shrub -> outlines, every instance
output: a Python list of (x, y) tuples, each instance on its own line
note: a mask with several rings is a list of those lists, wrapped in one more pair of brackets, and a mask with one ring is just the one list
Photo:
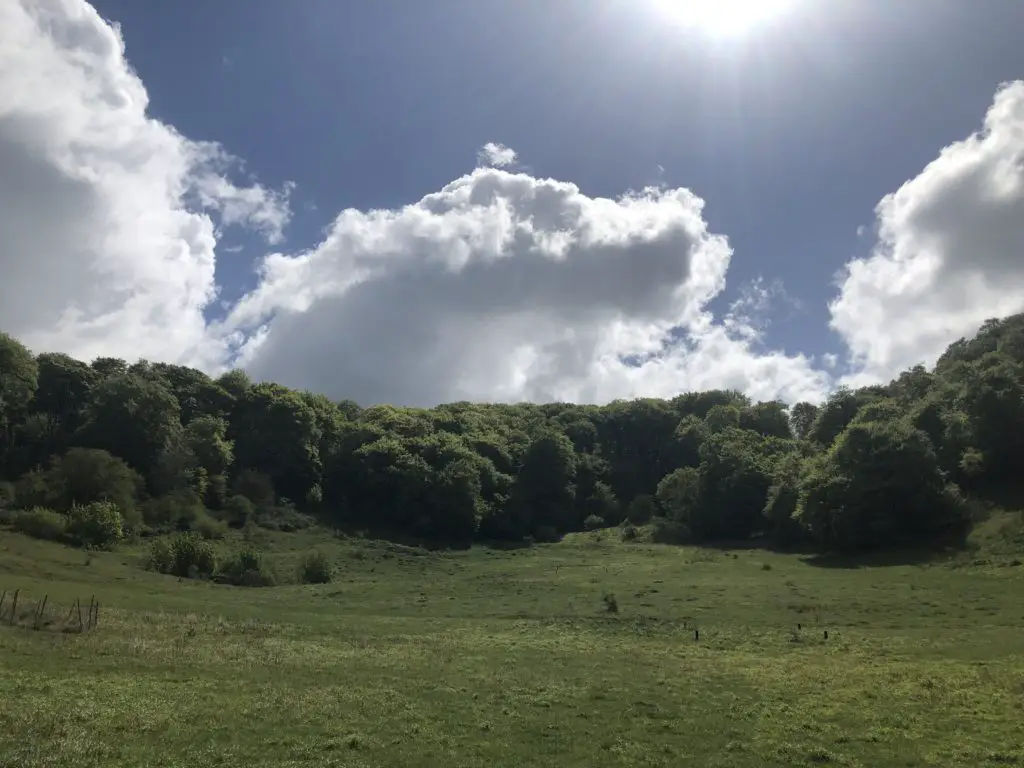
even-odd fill
[(656, 510), (656, 506), (654, 498), (649, 495), (639, 495), (633, 499), (629, 506), (628, 515), (628, 520), (635, 525), (645, 525), (654, 517)]
[(242, 527), (255, 516), (255, 505), (246, 497), (240, 494), (236, 494), (228, 499), (223, 510), (222, 519), (231, 526), (236, 527)]
[(148, 501), (143, 506), (143, 518), (145, 523), (158, 530), (166, 532), (175, 530), (186, 531), (190, 529), (195, 521), (206, 513), (199, 498), (194, 491), (187, 489), (179, 489)]
[(36, 507), (30, 510), (17, 513), (13, 519), (14, 530), (29, 536), (42, 540), (59, 541), (65, 536), (68, 521), (66, 517), (52, 510), (42, 507)]
[(148, 569), (165, 574), (171, 573), (173, 569), (175, 558), (174, 550), (170, 542), (165, 539), (157, 539), (151, 543), (149, 559), (147, 565)]
[(273, 586), (275, 582), (275, 578), (264, 562), (259, 552), (251, 549), (245, 549), (235, 553), (220, 566), (217, 575), (217, 581), (238, 586), (256, 587)]
[(666, 544), (686, 544), (690, 539), (689, 530), (684, 524), (664, 518), (654, 518), (651, 530), (651, 541), (655, 543)]
[(108, 501), (113, 502), (119, 510), (131, 510), (134, 506), (136, 497), (142, 486), (142, 478), (121, 459), (104, 450), (76, 447), (71, 449), (62, 457), (54, 459), (52, 465), (46, 475), (46, 481), (54, 500), (54, 506), (60, 511), (69, 511), (77, 504), (89, 504), (93, 502)]
[(15, 483), (15, 494), (14, 505), (23, 509), (28, 509), (39, 506), (46, 507), (53, 499), (53, 495), (50, 491), (45, 473), (41, 470), (35, 469), (26, 473)]
[(313, 517), (299, 512), (292, 506), (282, 505), (278, 506), (261, 508), (255, 515), (254, 519), (256, 524), (264, 528), (286, 532), (292, 532), (312, 527), (316, 522)]
[(622, 528), (620, 536), (622, 541), (626, 542), (631, 541), (635, 541), (637, 537), (637, 532), (635, 526), (628, 524)]
[(0, 481), (0, 509), (7, 509), (14, 506), (15, 496), (15, 486), (11, 483), (7, 481)]
[(72, 542), (80, 546), (103, 548), (111, 547), (124, 537), (120, 510), (113, 502), (99, 501), (88, 504), (73, 506), (68, 516), (67, 533)]
[(228, 529), (227, 523), (213, 519), (204, 509), (191, 524), (191, 529), (200, 535), (205, 540), (221, 539), (226, 536)]
[(606, 523), (604, 518), (597, 515), (590, 515), (583, 521), (584, 529), (588, 531), (594, 531), (605, 527)]
[(195, 534), (188, 533), (177, 535), (168, 542), (165, 538), (152, 542), (150, 554), (150, 567), (156, 571), (184, 578), (198, 578), (212, 576), (216, 569), (216, 558), (212, 546)]
[(332, 566), (328, 558), (322, 552), (311, 552), (304, 557), (300, 564), (299, 571), (299, 582), (306, 584), (322, 584), (329, 583), (332, 579)]

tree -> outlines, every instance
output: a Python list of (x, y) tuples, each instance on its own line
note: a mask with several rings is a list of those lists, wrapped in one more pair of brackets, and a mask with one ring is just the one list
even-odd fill
[(575, 499), (576, 460), (572, 443), (562, 432), (546, 431), (538, 435), (529, 445), (514, 483), (510, 502), (514, 513), (514, 535), (527, 535), (541, 525), (549, 525), (561, 532), (573, 530), (574, 505)]
[(656, 496), (659, 506), (666, 517), (675, 522), (690, 526), (697, 520), (700, 489), (700, 475), (697, 469), (693, 467), (683, 467), (672, 472), (662, 479), (657, 488)]
[(241, 467), (258, 468), (269, 476), (279, 494), (291, 499), (303, 499), (311, 487), (321, 481), (321, 463), (318, 446), (321, 435), (317, 428), (317, 415), (298, 393), (276, 384), (258, 384), (247, 390), (234, 408), (229, 435), (234, 440), (236, 461)]
[(181, 433), (180, 406), (174, 396), (161, 384), (130, 374), (110, 376), (98, 383), (85, 414), (85, 421), (78, 437), (82, 445), (103, 449), (121, 458), (145, 477), (155, 467), (159, 456)]
[(849, 550), (918, 544), (959, 532), (966, 519), (958, 488), (949, 484), (939, 465), (932, 444), (925, 434), (904, 421), (873, 421), (853, 424), (840, 435), (828, 452), (813, 458), (802, 481), (796, 512), (798, 519), (824, 548)]
[(793, 435), (800, 440), (808, 439), (813, 424), (817, 418), (819, 409), (816, 405), (806, 402), (798, 402), (790, 409), (790, 424)]
[(114, 503), (120, 511), (129, 512), (134, 509), (136, 500), (143, 486), (142, 478), (121, 459), (103, 449), (71, 448), (65, 456), (55, 458), (46, 476), (48, 495), (47, 503), (60, 511), (69, 511), (75, 506), (107, 501)]
[(30, 402), (36, 390), (38, 377), (38, 366), (32, 355), (26, 347), (5, 333), (0, 333), (0, 451), (8, 450), (13, 444), (15, 426), (26, 413)]

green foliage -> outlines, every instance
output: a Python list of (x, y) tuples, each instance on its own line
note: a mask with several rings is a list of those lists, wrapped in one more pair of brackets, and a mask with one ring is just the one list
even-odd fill
[(252, 501), (244, 495), (236, 494), (228, 499), (223, 512), (223, 518), (230, 526), (237, 527), (241, 527), (248, 521), (254, 518), (256, 512), (256, 508)]
[(138, 375), (125, 374), (112, 376), (101, 381), (95, 388), (85, 413), (85, 422), (80, 432), (82, 441), (91, 447), (103, 449), (120, 458), (145, 477), (155, 467), (158, 458), (168, 445), (177, 439), (181, 430), (181, 408), (173, 394), (161, 383)]
[(668, 519), (688, 525), (697, 515), (700, 490), (700, 475), (697, 469), (693, 467), (684, 467), (674, 471), (662, 479), (657, 488), (657, 498), (658, 504)]
[(25, 414), (36, 390), (38, 378), (38, 367), (35, 359), (26, 347), (5, 333), (0, 332), (0, 457), (10, 446), (13, 439), (13, 429), (19, 418)]
[(191, 530), (197, 533), (205, 540), (211, 540), (222, 539), (227, 535), (229, 528), (227, 522), (216, 520), (210, 516), (204, 509), (191, 523)]
[(97, 501), (86, 504), (73, 506), (68, 514), (67, 531), (68, 537), (75, 545), (96, 548), (110, 548), (123, 538), (122, 516), (116, 504), (106, 501)]
[(50, 509), (42, 507), (36, 507), (31, 509), (16, 513), (12, 521), (12, 527), (16, 531), (38, 539), (54, 541), (61, 541), (65, 537), (68, 521), (67, 517)]
[(645, 525), (653, 518), (657, 511), (657, 507), (654, 497), (648, 494), (641, 494), (633, 499), (629, 506), (627, 518), (631, 524), (638, 525)]
[(585, 519), (583, 525), (585, 531), (594, 531), (606, 527), (606, 522), (604, 518), (597, 515), (592, 514)]
[(260, 553), (252, 549), (244, 549), (234, 553), (221, 563), (215, 576), (218, 581), (236, 586), (251, 587), (266, 587), (275, 585), (276, 580), (271, 570), (267, 566)]
[(228, 526), (299, 532), (319, 520), (343, 529), (364, 529), (389, 538), (462, 547), (480, 541), (550, 541), (597, 524), (651, 524), (660, 539), (710, 541), (754, 538), (766, 544), (789, 546), (812, 538), (827, 549), (919, 545), (959, 535), (965, 523), (961, 496), (982, 497), (993, 489), (1020, 483), (1024, 432), (1024, 315), (986, 323), (975, 337), (952, 344), (933, 369), (911, 368), (888, 385), (836, 390), (824, 404), (753, 402), (740, 392), (721, 390), (680, 394), (670, 400), (642, 398), (603, 405), (450, 403), (428, 409), (377, 405), (367, 408), (270, 383), (255, 384), (240, 370), (213, 380), (200, 371), (172, 364), (99, 359), (88, 365), (61, 354), (32, 355), (10, 337), (0, 336), (0, 477), (16, 481), (10, 507), (67, 509), (110, 501), (122, 512), (122, 530), (185, 531), (220, 539)]
[(62, 457), (55, 458), (45, 477), (47, 493), (54, 507), (63, 511), (69, 510), (77, 504), (88, 504), (101, 501), (111, 501), (121, 510), (133, 510), (136, 499), (142, 488), (142, 479), (121, 459), (102, 449), (72, 448)]
[(902, 421), (853, 424), (843, 432), (829, 451), (812, 459), (802, 482), (796, 514), (810, 533), (826, 548), (861, 549), (882, 546), (901, 546), (934, 539), (960, 530), (966, 521), (964, 505), (955, 486), (950, 486), (939, 465), (933, 446), (925, 434)]
[(8, 509), (14, 506), (16, 495), (15, 485), (8, 481), (0, 481), (0, 509)]
[(333, 579), (333, 566), (328, 556), (319, 551), (314, 551), (305, 555), (300, 562), (298, 573), (299, 584), (327, 584)]
[(149, 567), (158, 572), (184, 578), (210, 578), (217, 569), (217, 562), (214, 550), (210, 544), (194, 533), (179, 534), (171, 539), (156, 539), (151, 545), (149, 561)]
[(175, 530), (184, 531), (190, 529), (196, 521), (203, 517), (206, 513), (199, 498), (195, 492), (189, 489), (180, 489), (145, 502), (142, 506), (143, 519), (146, 524), (156, 530), (165, 532)]

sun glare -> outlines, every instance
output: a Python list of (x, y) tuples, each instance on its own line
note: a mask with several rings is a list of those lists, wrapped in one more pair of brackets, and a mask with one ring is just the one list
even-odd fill
[(741, 34), (778, 16), (785, 11), (791, 0), (653, 0), (655, 6), (664, 16), (668, 22), (687, 28), (691, 28), (715, 36), (729, 36)]

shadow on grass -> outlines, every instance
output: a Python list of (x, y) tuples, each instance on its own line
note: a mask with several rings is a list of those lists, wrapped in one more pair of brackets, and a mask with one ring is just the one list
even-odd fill
[(897, 550), (857, 554), (822, 553), (803, 556), (801, 561), (811, 566), (830, 569), (849, 569), (923, 565), (947, 560), (956, 550), (918, 550)]

